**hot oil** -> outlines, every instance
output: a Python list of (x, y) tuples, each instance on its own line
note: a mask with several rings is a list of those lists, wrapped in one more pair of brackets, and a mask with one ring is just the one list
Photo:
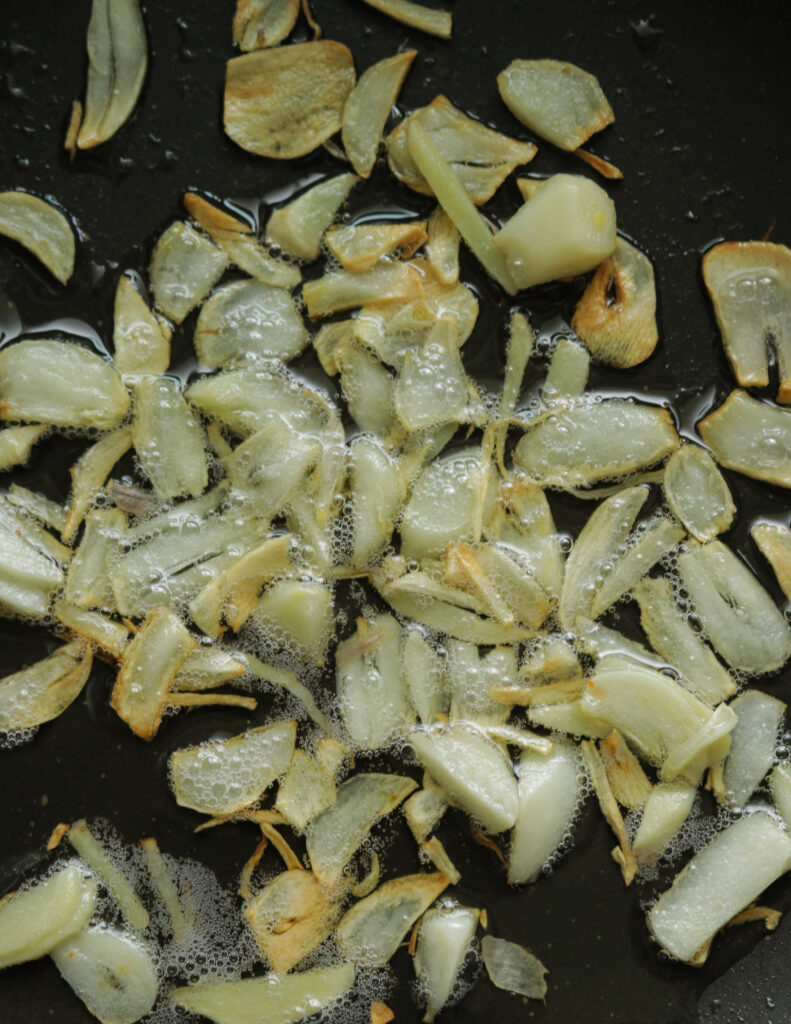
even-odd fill
[[(260, 708), (251, 716), (235, 710), (208, 709), (166, 720), (151, 747), (143, 747), (106, 708), (112, 673), (103, 671), (86, 692), (94, 714), (87, 717), (81, 701), (26, 749), (15, 751), (17, 769), (52, 786), (46, 765), (66, 756), (74, 775), (87, 780), (80, 795), (60, 793), (60, 812), (91, 819), (111, 813), (126, 840), (151, 831), (167, 850), (206, 861), (216, 872), (224, 889), (232, 888), (240, 866), (255, 842), (254, 830), (239, 824), (192, 838), (193, 816), (174, 807), (166, 782), (166, 757), (173, 748), (261, 724), (271, 715), (300, 714), (300, 705), (283, 695), (260, 692)], [(470, 840), (465, 818), (452, 811), (437, 832), (464, 876), (459, 890), (462, 900), (489, 909), (492, 930), (515, 938), (514, 911), (532, 921), (522, 938), (539, 952), (560, 944), (567, 920), (558, 920), (557, 906), (564, 905), (574, 927), (587, 936), (601, 929), (577, 894), (596, 884), (619, 918), (629, 918), (651, 900), (651, 886), (635, 895), (624, 890), (606, 855), (611, 840), (590, 800), (569, 835), (570, 849), (537, 886), (515, 892), (508, 888), (494, 856)], [(542, 287), (522, 301), (503, 300), (468, 253), (463, 251), (461, 279), (475, 291), (480, 303), (479, 322), (463, 350), (464, 366), (485, 394), (497, 397), (501, 384), (509, 316), (516, 307), (528, 313), (537, 333), (536, 352), (530, 362), (520, 408), (537, 403), (551, 352), (559, 337), (573, 336), (568, 320), (581, 284)], [(4, 343), (29, 333), (73, 336), (101, 352), (111, 352), (112, 305), (118, 272), (126, 268), (137, 273), (144, 269), (133, 252), (102, 273), (84, 263), (65, 296), (55, 292), (25, 266), (15, 283), (12, 295), (21, 313), (8, 306), (0, 324)], [(644, 365), (626, 373), (593, 366), (588, 388), (600, 397), (631, 398), (671, 409), (683, 436), (693, 440), (695, 423), (724, 397), (728, 383), (721, 379), (695, 387), (679, 379), (673, 361), (661, 342), (657, 353)], [(747, 540), (748, 525), (757, 517), (782, 517), (787, 506), (782, 493), (725, 472), (741, 512), (726, 540), (734, 542), (773, 595), (778, 593), (770, 572)], [(426, 217), (433, 203), (391, 183), (380, 166), (370, 184), (352, 193), (345, 218), (348, 223)], [(68, 468), (86, 444), (78, 437), (42, 443), (28, 466), (11, 477), (60, 501), (68, 496)], [(364, 584), (340, 582), (335, 590), (336, 614), (343, 623), (338, 640), (354, 631), (356, 615), (386, 610), (380, 598)], [(296, 183), (274, 186), (258, 199), (237, 200), (238, 207), (263, 226), (270, 204), (282, 202), (328, 173), (341, 172), (335, 164), (323, 171), (314, 168)], [(553, 492), (549, 499), (560, 532), (574, 538), (596, 504)], [(186, 384), (200, 372), (192, 351), (193, 314), (174, 332), (172, 372)], [(411, 839), (399, 829), (393, 842), (377, 842), (388, 876), (418, 869)], [(384, 978), (370, 979), (365, 993), (388, 1001), (409, 1019), (408, 964), (396, 962), (397, 990)], [(656, 978), (657, 992), (670, 975), (681, 990), (698, 988), (683, 969), (662, 962), (644, 935), (638, 956)], [(338, 387), (326, 378), (310, 348), (290, 367), (303, 382), (335, 396)], [(387, 770), (421, 774), (401, 753), (359, 756), (356, 770)], [(643, 640), (633, 605), (619, 605), (606, 620), (637, 641)], [(53, 641), (39, 630), (12, 625), (14, 636), (24, 635), (23, 651), (8, 657), (15, 667), (40, 644), (49, 647)], [(700, 847), (710, 833), (707, 817), (693, 821), (676, 843), (680, 854)], [(334, 681), (331, 653), (324, 671), (311, 674), (325, 711), (333, 707)], [(479, 985), (468, 997), (457, 1019), (476, 1019), (486, 1008), (486, 985)], [(24, 855), (19, 852), (3, 864), (8, 885), (23, 868)], [(773, 694), (789, 697), (788, 674), (763, 683)], [(505, 219), (515, 200), (513, 194), (492, 204), (495, 218)], [(196, 964), (176, 960), (168, 969), (187, 982)], [(332, 1019), (353, 1020), (365, 1009), (362, 1003), (334, 1014)], [(280, 656), (285, 667), (300, 668), (298, 656), (285, 650)], [(268, 638), (250, 638), (257, 650), (272, 655)], [(84, 736), (93, 755), (78, 754), (76, 738)], [(460, 431), (451, 448), (477, 442)], [(675, 869), (665, 864), (657, 879), (664, 886)], [(146, 780), (145, 787), (129, 787), (130, 775)], [(38, 833), (46, 831), (47, 813), (39, 813)], [(122, 787), (105, 781), (108, 776), (127, 780)], [(779, 901), (788, 904), (791, 894), (783, 891)]]

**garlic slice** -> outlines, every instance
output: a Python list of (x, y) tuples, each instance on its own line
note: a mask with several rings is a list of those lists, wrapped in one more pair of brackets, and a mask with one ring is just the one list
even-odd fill
[(0, 905), (0, 969), (44, 956), (60, 943), (85, 927), (93, 914), (96, 903), (97, 887), (94, 879), (86, 879), (83, 870), (71, 864), (30, 888), (12, 893)]
[(244, 52), (277, 45), (285, 40), (296, 24), (300, 6), (299, 0), (237, 0), (232, 26), (233, 42)]
[(402, 463), (391, 455), (383, 445), (373, 437), (362, 435), (353, 440), (349, 448), (349, 496), (353, 529), (350, 559), (354, 566), (363, 567), (383, 551), (390, 541), (398, 515), (407, 495), (407, 481)]
[(364, 0), (368, 5), (394, 19), (408, 26), (445, 39), (449, 39), (451, 35), (452, 23), (452, 15), (448, 12), (432, 8), (407, 0)]
[(280, 159), (289, 159), (302, 156), (314, 150), (341, 128), (344, 105), (354, 85), (355, 77), (352, 55), (346, 46), (327, 39), (252, 52), (227, 61), (223, 121), (226, 133), (239, 147), (258, 155)]
[(207, 367), (217, 367), (252, 356), (280, 359), (285, 363), (296, 357), (307, 344), (308, 336), (293, 299), (286, 290), (252, 279), (233, 282), (216, 290), (201, 308), (194, 336), (195, 350), (201, 365)]
[(244, 915), (261, 951), (277, 974), (285, 974), (303, 959), (332, 933), (341, 915), (342, 903), (329, 898), (311, 871), (293, 869), (276, 876), (245, 906)]
[(0, 192), (0, 234), (21, 244), (40, 260), (59, 282), (65, 285), (73, 273), (75, 253), (75, 240), (72, 228), (65, 216), (52, 204), (34, 195), (19, 191)]
[(442, 284), (449, 286), (457, 283), (459, 279), (459, 250), (460, 234), (441, 206), (437, 206), (429, 217), (427, 228), (427, 237), (425, 248), (430, 267), (437, 278)]
[(315, 758), (295, 748), (286, 774), (279, 785), (275, 808), (291, 827), (303, 832), (309, 823), (334, 804), (336, 799), (336, 788), (333, 776), (328, 769)]
[(787, 828), (791, 828), (791, 765), (787, 762), (782, 762), (774, 768), (769, 778), (769, 787), (775, 807), (785, 823)]
[(727, 671), (693, 628), (675, 601), (671, 584), (663, 578), (641, 580), (631, 593), (638, 603), (641, 611), (641, 625), (655, 651), (680, 671), (682, 684), (703, 701), (713, 706), (736, 692), (736, 684)]
[(76, 142), (78, 148), (85, 149), (101, 144), (113, 136), (129, 117), (137, 101), (147, 69), (147, 40), (139, 0), (93, 0), (86, 41), (89, 63), (84, 112)]
[(620, 805), (631, 810), (638, 809), (644, 806), (652, 791), (652, 786), (635, 755), (631, 751), (621, 735), (615, 730), (599, 745), (599, 750), (613, 794)]
[(67, 833), (69, 841), (80, 856), (108, 889), (127, 921), (136, 929), (143, 930), (149, 925), (149, 915), (123, 871), (90, 830), (85, 820), (82, 819), (73, 823)]
[(296, 721), (291, 720), (251, 729), (230, 739), (177, 749), (170, 757), (170, 771), (171, 785), (178, 804), (208, 815), (216, 816), (234, 814), (258, 800), (274, 781), (285, 773), (293, 753), (296, 734)]
[(420, 924), (414, 961), (415, 971), (426, 997), (426, 1011), (422, 1021), (431, 1024), (437, 1015), (451, 1000), (458, 976), (471, 949), (480, 918), (480, 911), (464, 906), (455, 905), (432, 908), (423, 915)]
[(723, 543), (715, 540), (705, 545), (691, 548), (679, 556), (678, 565), (682, 580), (709, 641), (731, 667), (759, 675), (780, 668), (791, 656), (791, 627), (768, 593), (740, 558)]
[(517, 119), (537, 134), (560, 148), (572, 151), (583, 145), (591, 135), (601, 130), (614, 121), (614, 115), (596, 77), (571, 63), (554, 60), (515, 60), (499, 75), (497, 81), (501, 97)]
[(51, 558), (51, 552), (39, 550), (35, 543), (29, 543), (25, 537), (20, 523), (13, 516), (4, 522), (0, 516), (0, 606), (7, 616), (19, 615), (39, 619), (47, 614), (52, 598), (63, 582), (62, 568)]
[(142, 373), (163, 374), (169, 366), (171, 329), (167, 322), (154, 315), (127, 275), (120, 275), (115, 296), (113, 329), (114, 365), (121, 375)]
[(446, 685), (451, 699), (450, 720), (457, 722), (470, 722), (480, 727), (504, 725), (510, 713), (510, 707), (492, 699), (489, 693), (494, 685), (507, 689), (515, 683), (517, 671), (516, 650), (509, 646), (495, 647), (482, 654), (475, 644), (452, 640), (447, 645)]
[(120, 544), (126, 530), (127, 516), (119, 509), (97, 509), (88, 513), (82, 538), (70, 563), (66, 580), (65, 593), (66, 600), (82, 608), (100, 608), (115, 611), (115, 599), (110, 579), (110, 569), (120, 553)]
[(3, 419), (28, 420), (65, 427), (111, 429), (123, 420), (129, 404), (129, 398), (111, 364), (96, 353), (78, 344), (55, 339), (38, 338), (18, 341), (0, 351), (0, 415)]
[(448, 804), (442, 792), (427, 773), (424, 777), (424, 788), (412, 794), (404, 804), (404, 816), (415, 840), (419, 844), (424, 843), (435, 828), (448, 808)]
[[(513, 280), (503, 251), (495, 245), (489, 223), (477, 209), (463, 180), (458, 176), (429, 131), (420, 120), (413, 118), (408, 121), (406, 139), (410, 159), (417, 167), (421, 175), (460, 234), (486, 271), (510, 296), (516, 292), (517, 286)], [(495, 178), (496, 185), (502, 179)]]
[[(637, 365), (650, 357), (658, 343), (658, 330), (656, 320), (656, 293), (653, 267), (647, 256), (619, 236), (612, 254), (600, 264), (577, 305), (570, 325), (596, 359), (608, 365), (625, 368)], [(615, 301), (609, 301), (614, 289)]]
[(701, 542), (711, 540), (729, 528), (736, 513), (736, 508), (727, 484), (711, 457), (703, 448), (687, 444), (673, 453), (666, 464), (663, 483), (668, 503), (672, 511), (694, 537)]
[(590, 356), (585, 348), (570, 338), (561, 337), (556, 344), (542, 391), (543, 400), (548, 403), (559, 400), (566, 400), (579, 397), (584, 393), (588, 379)]
[(334, 634), (333, 600), (331, 590), (322, 580), (304, 578), (298, 579), (281, 579), (276, 581), (266, 590), (257, 603), (251, 617), (255, 627), (267, 636), (270, 642), (290, 650), (302, 660), (317, 666), (324, 665), (327, 649)]
[(66, 521), (61, 532), (63, 540), (67, 543), (72, 541), (97, 493), (105, 484), (114, 466), (132, 446), (134, 433), (127, 427), (123, 427), (106, 434), (82, 454), (71, 470), (72, 488)]
[(186, 657), (195, 646), (195, 641), (175, 614), (168, 607), (160, 607), (149, 613), (139, 632), (125, 649), (110, 702), (111, 706), (138, 736), (149, 741), (157, 732), (167, 705), (170, 686)]
[(306, 282), (302, 291), (308, 314), (313, 320), (349, 309), (369, 304), (376, 305), (408, 301), (422, 295), (422, 274), (413, 264), (383, 260), (367, 271), (358, 273), (343, 270), (325, 273), (322, 277)]
[(117, 659), (121, 657), (129, 636), (129, 632), (126, 627), (98, 613), (86, 610), (70, 604), (60, 597), (55, 602), (52, 609), (53, 617), (68, 630), (89, 644), (107, 652)]
[(409, 929), (447, 887), (451, 879), (439, 871), (429, 874), (417, 874), (395, 878), (385, 883), (346, 913), (338, 925), (335, 936), (336, 943), (344, 955), (358, 963), (374, 966), (384, 965), (391, 959)]
[(724, 766), (722, 781), (728, 803), (735, 807), (743, 807), (771, 768), (775, 759), (786, 708), (785, 703), (765, 693), (755, 690), (748, 690), (736, 697), (730, 704), (731, 709), (739, 718), (732, 732), (730, 750)]
[(27, 463), (35, 444), (48, 433), (49, 428), (45, 425), (31, 425), (27, 426), (6, 427), (0, 431), (0, 471), (4, 471)]
[(383, 257), (396, 252), (404, 258), (410, 258), (423, 244), (427, 238), (425, 221), (389, 222), (381, 223), (367, 222), (355, 225), (333, 227), (328, 229), (324, 239), (329, 249), (345, 269), (355, 272), (363, 272), (370, 269)]
[(753, 525), (750, 532), (751, 536), (770, 565), (784, 594), (791, 601), (791, 529), (783, 524), (764, 522), (758, 522)]
[(402, 776), (372, 773), (358, 773), (338, 787), (335, 803), (309, 825), (307, 832), (307, 850), (312, 870), (323, 886), (332, 888), (341, 881), (344, 867), (377, 821), (394, 810), (416, 787), (414, 780)]
[(132, 437), (137, 456), (158, 497), (165, 500), (187, 495), (194, 496), (204, 491), (208, 483), (208, 467), (201, 428), (183, 397), (179, 383), (172, 378), (144, 375), (134, 385), (134, 414)]
[(499, 747), (480, 732), (461, 723), (457, 723), (444, 729), (417, 728), (409, 735), (409, 743), (420, 761), (445, 792), (464, 810), (480, 822), (488, 831), (499, 833), (513, 826), (518, 816), (518, 800), (517, 785), (510, 763)]
[(428, 106), (417, 109), (400, 123), (387, 139), (389, 165), (394, 175), (414, 190), (423, 194), (438, 194), (434, 185), (426, 176), (413, 153), (408, 139), (413, 124), (419, 123), (473, 203), (480, 205), (487, 201), (516, 166), (530, 162), (538, 151), (533, 144), (510, 138), (465, 115), (444, 96), (439, 94)]
[(552, 752), (546, 755), (527, 750), (520, 755), (518, 770), (518, 814), (512, 836), (508, 857), (508, 880), (511, 885), (534, 881), (563, 841), (575, 817), (582, 794), (580, 779), (580, 763), (576, 747), (569, 742), (558, 741), (553, 744)]
[(744, 387), (768, 385), (769, 381), (767, 343), (771, 343), (776, 352), (780, 380), (777, 401), (786, 404), (791, 402), (791, 251), (786, 246), (764, 241), (760, 242), (726, 242), (713, 247), (704, 255), (702, 268), (704, 279), (711, 298), (727, 356), (737, 382)]
[(754, 478), (785, 487), (791, 487), (791, 413), (753, 398), (742, 390), (732, 391), (726, 401), (698, 424), (698, 431), (719, 464)]
[(545, 1000), (547, 988), (545, 977), (547, 970), (538, 958), (523, 946), (491, 935), (487, 935), (482, 939), (481, 949), (485, 967), (490, 980), (497, 987), (529, 998)]
[(156, 304), (167, 317), (179, 324), (186, 318), (188, 314), (206, 298), (225, 270), (229, 261), (223, 250), (184, 221), (176, 221), (167, 228), (157, 241), (152, 254), (149, 270), (150, 283)]
[(272, 255), (259, 241), (248, 223), (217, 205), (192, 192), (186, 192), (183, 199), (184, 207), (200, 226), (225, 253), (231, 262), (255, 279), (266, 285), (287, 289), (295, 287), (301, 281), (301, 274), (298, 268)]
[(563, 488), (589, 485), (613, 477), (619, 477), (645, 469), (661, 461), (678, 446), (679, 440), (668, 411), (657, 407), (616, 399), (604, 399), (591, 404), (587, 403), (566, 409), (557, 408), (527, 425), (525, 434), (516, 447), (513, 460), (534, 480), (545, 485)]
[(286, 205), (274, 210), (270, 216), (266, 228), (266, 238), (294, 257), (312, 262), (318, 258), (323, 236), (333, 222), (352, 189), (360, 179), (354, 174), (346, 173), (319, 182)]
[(654, 937), (673, 957), (686, 962), (700, 963), (705, 957), (707, 945), (719, 929), (757, 898), (761, 892), (791, 867), (791, 840), (782, 826), (766, 813), (756, 812), (745, 815), (717, 834), (709, 844), (693, 857), (647, 915), (647, 924)]
[(651, 866), (665, 850), (689, 815), (696, 795), (696, 787), (683, 782), (661, 782), (653, 787), (644, 805), (640, 823), (632, 845), (632, 851), (641, 866)]
[(158, 995), (158, 978), (151, 956), (143, 946), (121, 933), (111, 930), (88, 928), (55, 947), (50, 954), (61, 975), (95, 1018), (104, 1024), (134, 1024), (152, 1009)]
[(59, 716), (79, 695), (88, 679), (92, 664), (92, 649), (81, 640), (76, 640), (59, 648), (51, 655), (16, 673), (7, 676), (0, 680), (0, 730), (7, 732), (34, 728)]
[(363, 73), (346, 101), (343, 112), (342, 137), (343, 146), (357, 174), (364, 178), (369, 178), (373, 169), (384, 128), (417, 52), (412, 49), (402, 51), (371, 66)]
[(402, 630), (394, 616), (382, 614), (369, 621), (359, 619), (357, 632), (339, 645), (336, 654), (336, 690), (344, 724), (358, 750), (375, 750), (385, 748), (404, 735), (413, 723), (415, 716), (409, 702), (400, 655)]
[(269, 1024), (295, 1024), (330, 1006), (345, 995), (354, 985), (355, 971), (353, 964), (343, 964), (311, 969), (283, 977), (271, 975), (228, 982), (211, 981), (175, 989), (171, 995), (172, 1000), (179, 1008), (207, 1017), (216, 1024), (260, 1024), (264, 1020)]

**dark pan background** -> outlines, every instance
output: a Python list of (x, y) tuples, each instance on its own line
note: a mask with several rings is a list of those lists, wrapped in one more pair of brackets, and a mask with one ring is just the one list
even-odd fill
[[(359, 71), (408, 42), (420, 51), (401, 98), (404, 109), (428, 102), (438, 91), (500, 130), (526, 137), (497, 96), (495, 75), (516, 56), (569, 59), (597, 74), (616, 112), (617, 122), (590, 145), (624, 169), (625, 181), (608, 187), (617, 202), (620, 229), (647, 250), (657, 270), (662, 339), (657, 355), (632, 375), (595, 374), (594, 384), (656, 390), (679, 399), (687, 425), (733, 386), (700, 279), (700, 252), (719, 238), (791, 240), (791, 137), (789, 133), (791, 20), (787, 3), (684, 0), (466, 0), (453, 1), (454, 41), (447, 43), (409, 31), (354, 0), (314, 0), (314, 10), (327, 35), (351, 45)], [(231, 0), (145, 3), (151, 63), (139, 105), (130, 122), (106, 145), (69, 163), (61, 147), (72, 99), (83, 94), (89, 1), (4, 0), (0, 8), (0, 189), (22, 188), (54, 196), (75, 219), (83, 235), (75, 279), (62, 290), (20, 248), (0, 240), (0, 289), (15, 305), (26, 328), (78, 314), (109, 342), (113, 288), (120, 269), (145, 267), (153, 238), (177, 213), (186, 186), (225, 197), (260, 197), (307, 174), (338, 173), (342, 166), (322, 152), (289, 166), (259, 159), (233, 146), (219, 128), (225, 59), (230, 57)], [(697, 972), (662, 960), (646, 934), (638, 891), (625, 891), (609, 854), (612, 838), (590, 801), (571, 850), (554, 875), (519, 893), (507, 888), (492, 854), (471, 843), (462, 817), (451, 815), (439, 832), (463, 874), (462, 897), (489, 910), (491, 931), (532, 947), (550, 969), (547, 1006), (523, 1002), (482, 982), (445, 1020), (460, 1024), (494, 1018), (549, 1024), (679, 1024), (683, 1022), (777, 1024), (791, 1021), (791, 926), (786, 922), (767, 940), (757, 925), (735, 929), (717, 941), (708, 963)], [(108, 818), (129, 842), (154, 833), (165, 851), (204, 860), (230, 885), (253, 846), (253, 832), (241, 825), (192, 836), (195, 816), (176, 808), (167, 790), (165, 760), (172, 748), (263, 719), (234, 711), (200, 711), (169, 720), (150, 746), (135, 739), (106, 707), (111, 674), (100, 668), (77, 703), (26, 747), (0, 753), (0, 891), (10, 890), (37, 861), (53, 825), (82, 816)], [(79, 1024), (92, 1019), (46, 960), (0, 973), (0, 1022)], [(730, 475), (742, 513), (730, 536), (779, 599), (779, 592), (745, 537), (757, 513), (785, 514), (788, 499), (768, 488)], [(63, 498), (79, 443), (60, 441), (37, 455), (18, 479)], [(52, 642), (38, 631), (13, 622), (0, 625), (0, 669), (10, 671), (42, 654)], [(501, 365), (503, 314), (486, 316), (464, 356), (483, 377)], [(543, 146), (529, 173), (588, 172), (576, 159)], [(400, 1022), (420, 1019), (404, 983), (390, 1000)], [(791, 906), (791, 878), (770, 889), (765, 902), (784, 910)], [(425, 212), (427, 203), (388, 184), (389, 195), (407, 209)], [(355, 209), (387, 208), (375, 180)], [(505, 184), (494, 208), (506, 214), (517, 202), (515, 186)], [(788, 672), (764, 686), (789, 700)], [(411, 971), (403, 951), (394, 966), (405, 980)], [(463, 276), (488, 289), (468, 260)], [(5, 327), (16, 334), (11, 309)]]

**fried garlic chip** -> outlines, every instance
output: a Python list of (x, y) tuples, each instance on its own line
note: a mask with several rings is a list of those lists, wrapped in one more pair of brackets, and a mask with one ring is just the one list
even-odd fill
[(363, 73), (346, 102), (343, 113), (342, 138), (344, 148), (356, 172), (363, 178), (368, 178), (373, 168), (385, 125), (416, 54), (417, 50), (408, 50), (374, 64)]
[(300, 283), (301, 275), (296, 267), (274, 257), (259, 242), (250, 226), (244, 221), (194, 193), (187, 192), (183, 201), (187, 211), (225, 253), (230, 261), (259, 281), (274, 287), (291, 288)]
[(656, 317), (656, 296), (653, 267), (647, 257), (623, 239), (618, 237), (614, 253), (600, 264), (577, 305), (571, 325), (595, 358), (609, 365), (625, 368), (640, 364), (652, 354), (658, 340)]
[(292, 869), (277, 876), (245, 907), (244, 914), (261, 952), (278, 974), (285, 974), (324, 941), (331, 934), (341, 915), (342, 901), (330, 899), (312, 872), (301, 869)]
[(452, 24), (452, 15), (448, 12), (426, 7), (410, 0), (363, 0), (370, 6), (396, 20), (411, 27), (448, 40), (451, 36)]
[(370, 269), (384, 256), (397, 250), (402, 256), (409, 258), (427, 239), (425, 221), (398, 223), (365, 223), (358, 225), (331, 228), (326, 235), (326, 244), (345, 269), (355, 272), (362, 272)]
[(50, 203), (36, 196), (20, 191), (0, 192), (0, 234), (12, 239), (25, 247), (42, 262), (58, 281), (65, 284), (71, 276), (74, 267), (75, 245), (74, 233), (66, 217)]
[(570, 63), (548, 59), (540, 60), (514, 60), (498, 77), (498, 87), (502, 98), (516, 118), (538, 135), (565, 150), (575, 150), (586, 142), (588, 138), (614, 121), (614, 114), (597, 80), (593, 75)]
[(347, 47), (334, 41), (323, 40), (258, 51), (228, 61), (224, 99), (224, 128), (230, 138), (244, 149), (259, 155), (282, 159), (294, 158), (311, 152), (341, 128), (344, 105), (354, 85), (355, 77), (352, 55)]
[(17, 673), (0, 680), (0, 730), (7, 732), (13, 730), (29, 729), (58, 717), (80, 694), (88, 678), (92, 663), (91, 648), (79, 639), (59, 648), (54, 654)]
[(138, 0), (94, 0), (87, 35), (87, 47), (89, 63), (84, 114), (77, 138), (77, 148), (88, 149), (108, 140), (126, 121), (134, 108), (145, 76), (147, 64), (147, 44), (144, 24)]
[(408, 139), (410, 126), (414, 121), (420, 123), (461, 182), (473, 202), (478, 206), (487, 201), (516, 166), (530, 162), (538, 151), (533, 144), (511, 138), (489, 128), (461, 112), (444, 95), (439, 95), (427, 106), (414, 111), (397, 126), (387, 139), (388, 159), (391, 170), (402, 181), (418, 193), (431, 195), (433, 190), (419, 169), (410, 149)]
[(114, 350), (114, 365), (120, 374), (150, 373), (160, 374), (166, 371), (170, 361), (170, 346), (171, 330), (169, 325), (152, 313), (145, 301), (136, 289), (129, 277), (123, 275), (119, 278), (115, 296), (113, 340)]
[(298, 17), (300, 5), (299, 0), (238, 0), (232, 26), (233, 41), (243, 53), (276, 45), (284, 40), (292, 30)]
[(727, 357), (738, 383), (744, 387), (763, 386), (769, 384), (768, 363), (768, 343), (775, 349), (779, 374), (778, 403), (791, 404), (791, 251), (785, 246), (768, 242), (730, 242), (718, 245), (707, 252), (703, 260), (703, 276), (712, 301)]

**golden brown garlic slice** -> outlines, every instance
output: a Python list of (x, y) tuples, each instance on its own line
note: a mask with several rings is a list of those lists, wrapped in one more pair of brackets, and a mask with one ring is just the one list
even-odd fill
[(451, 36), (452, 24), (452, 16), (449, 12), (427, 7), (409, 0), (363, 0), (370, 6), (396, 20), (411, 27), (448, 40)]
[[(594, 357), (607, 364), (623, 368), (634, 366), (648, 358), (653, 352), (658, 340), (656, 317), (656, 297), (653, 268), (646, 255), (619, 237), (614, 253), (600, 264), (577, 306), (572, 321), (572, 327), (590, 350)], [(609, 301), (613, 290), (615, 295), (614, 301)]]
[(354, 85), (355, 77), (352, 55), (347, 47), (337, 42), (323, 40), (258, 51), (228, 60), (224, 99), (224, 128), (230, 138), (244, 149), (259, 155), (281, 159), (295, 158), (311, 152), (341, 128), (344, 105)]
[(325, 240), (330, 250), (347, 270), (358, 272), (369, 270), (384, 256), (397, 251), (403, 258), (409, 258), (427, 239), (425, 221), (398, 223), (367, 223), (351, 226), (334, 227), (327, 231)]
[(727, 356), (738, 383), (743, 386), (764, 386), (769, 383), (768, 362), (768, 345), (772, 345), (776, 353), (779, 375), (778, 403), (791, 404), (791, 251), (785, 246), (765, 241), (761, 242), (725, 242), (709, 250), (703, 258), (703, 276), (711, 298)]

